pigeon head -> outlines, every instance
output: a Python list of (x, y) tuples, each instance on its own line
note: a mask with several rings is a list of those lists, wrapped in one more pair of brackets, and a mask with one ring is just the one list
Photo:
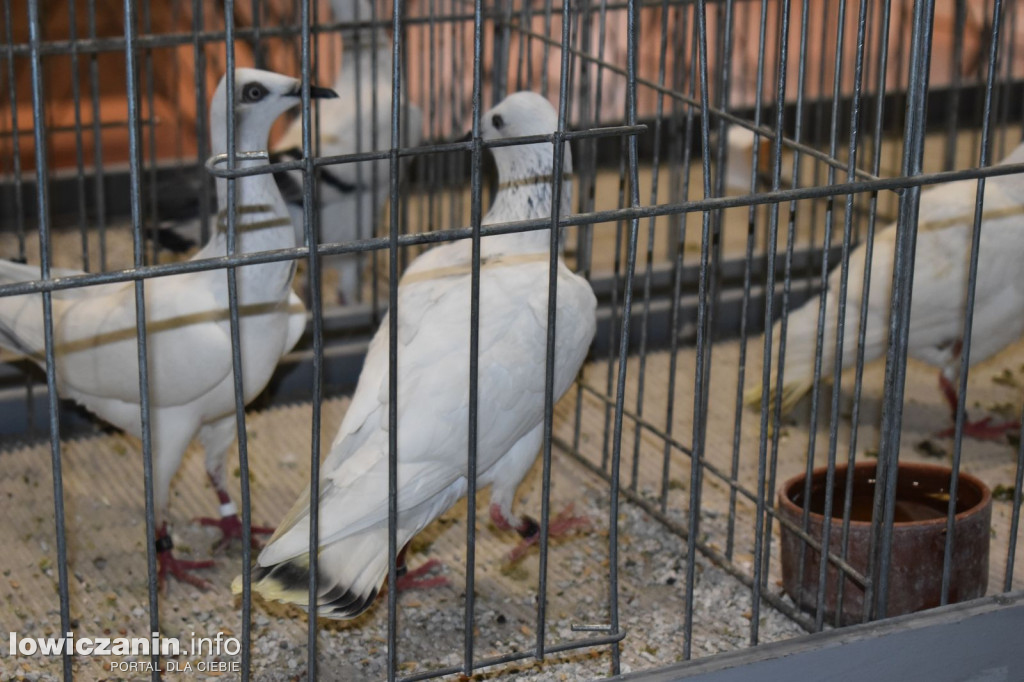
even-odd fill
[[(282, 113), (295, 106), (301, 101), (301, 81), (273, 72), (249, 68), (236, 68), (234, 82), (234, 99), (236, 147), (240, 151), (266, 150), (270, 127)], [(227, 142), (226, 124), (227, 100), (227, 76), (220, 81), (212, 100), (210, 111), (210, 125), (212, 141), (212, 150), (214, 154), (226, 152)], [(315, 98), (333, 98), (338, 96), (333, 90), (310, 85), (310, 97)]]
[[(522, 91), (510, 95), (494, 107), (482, 115), (480, 123), (481, 137), (486, 140), (496, 140), (535, 135), (550, 135), (557, 130), (558, 120), (556, 110), (546, 98), (534, 92)], [(553, 158), (553, 147), (550, 141), (516, 146), (496, 147), (491, 149), (497, 166), (501, 182), (518, 181), (533, 177), (550, 176)], [(562, 171), (567, 174), (572, 172), (571, 154), (566, 144)]]
[(557, 129), (557, 113), (549, 101), (539, 94), (529, 91), (519, 91), (508, 96), (494, 107), (482, 115), (481, 122), (482, 135), (484, 139), (498, 139), (532, 135), (551, 134)]

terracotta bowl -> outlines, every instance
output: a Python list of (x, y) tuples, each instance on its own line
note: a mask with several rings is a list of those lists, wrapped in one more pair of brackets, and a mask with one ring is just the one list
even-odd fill
[[(941, 585), (951, 469), (942, 466), (914, 463), (899, 463), (887, 611), (888, 617), (940, 606)], [(983, 597), (988, 579), (991, 503), (990, 491), (977, 477), (960, 473), (949, 599), (950, 603)], [(876, 466), (872, 461), (854, 466), (853, 500), (846, 555), (848, 563), (865, 576), (867, 572)], [(783, 525), (781, 533), (783, 588), (804, 610), (814, 611), (817, 601), (820, 553), (808, 545), (804, 553), (802, 584), (799, 573), (801, 539)], [(847, 466), (836, 466), (830, 534), (830, 553), (840, 556)], [(777, 494), (780, 515), (801, 526), (805, 475), (801, 474), (785, 482)], [(821, 540), (827, 468), (822, 467), (813, 471), (808, 532), (813, 539)], [(844, 574), (842, 621), (843, 625), (863, 621), (865, 589)], [(825, 609), (827, 621), (834, 623), (840, 572), (830, 561), (826, 574)]]

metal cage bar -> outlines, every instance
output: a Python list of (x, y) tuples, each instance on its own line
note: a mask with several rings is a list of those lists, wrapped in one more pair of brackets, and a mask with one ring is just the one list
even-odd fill
[[(311, 410), (308, 618), (305, 673), (311, 678), (333, 674), (320, 647), (326, 631), (317, 621), (323, 414), (336, 361), (336, 335), (364, 349), (367, 330), (387, 319), (389, 367), (386, 651), (382, 670), (389, 680), (469, 675), (487, 667), (530, 660), (557, 666), (555, 654), (594, 648), (615, 676), (624, 669), (631, 642), (623, 609), (630, 539), (620, 526), (624, 506), (638, 510), (670, 534), (685, 568), (676, 645), (682, 660), (700, 655), (702, 561), (723, 569), (750, 601), (745, 638), (751, 647), (763, 641), (765, 612), (779, 613), (807, 631), (822, 631), (827, 615), (828, 577), (838, 575), (834, 625), (841, 625), (844, 604), (863, 590), (868, 619), (885, 618), (891, 571), (898, 468), (905, 429), (911, 308), (920, 201), (925, 187), (975, 181), (940, 601), (949, 602), (956, 544), (957, 499), (965, 448), (967, 393), (986, 182), (1024, 172), (1024, 163), (988, 166), (994, 155), (1001, 158), (1018, 115), (1013, 93), (1021, 90), (1014, 66), (1018, 4), (995, 1), (984, 8), (987, 34), (973, 74), (960, 67), (973, 47), (964, 37), (973, 24), (967, 3), (955, 3), (949, 54), (936, 49), (935, 0), (914, 0), (906, 17), (891, 0), (461, 0), (375, 3), (370, 17), (325, 20), (317, 3), (303, 2), (289, 20), (270, 12), (271, 4), (225, 2), (222, 26), (195, 0), (187, 31), (176, 24), (164, 32), (150, 3), (123, 2), (124, 36), (104, 35), (95, 1), (69, 2), (68, 36), (44, 37), (39, 3), (29, 3), (29, 39), (22, 38), (7, 0), (1, 53), (11, 104), (0, 143), (14, 151), (10, 175), (0, 178), (2, 205), (24, 261), (27, 229), (39, 228), (40, 277), (27, 281), (0, 281), (0, 297), (41, 294), (45, 324), (44, 363), (58, 561), (59, 620), (65, 633), (73, 623), (53, 301), (63, 293), (101, 284), (133, 282), (145, 490), (148, 619), (160, 631), (147, 280), (202, 271), (225, 271), (242, 509), (241, 678), (250, 679), (258, 669), (252, 596), (250, 433), (247, 428), (237, 273), (261, 263), (303, 263), (311, 316), (300, 353), (311, 368), (305, 399)], [(410, 666), (405, 660), (404, 623), (397, 591), (403, 547), (399, 545), (399, 282), (405, 268), (422, 248), (469, 239), (471, 294), (464, 595), (458, 605), (463, 630), (451, 659)], [(482, 621), (478, 515), (481, 246), (491, 236), (549, 229), (538, 581), (530, 586), (532, 631), (524, 641), (490, 649), (476, 630)], [(162, 263), (157, 65), (161, 51), (189, 52), (197, 73), (178, 76), (194, 87), (196, 169), (178, 163), (183, 173), (200, 173), (196, 190), (201, 241), (209, 237), (210, 187), (203, 167), (212, 132), (207, 128), (206, 76), (223, 60), (234, 110), (234, 67), (251, 58), (257, 65), (273, 62), (273, 48), (290, 45), (296, 52), (302, 86), (302, 158), (246, 168), (237, 149), (233, 116), (227, 117), (227, 163), (209, 174), (227, 182), (226, 256)], [(554, 544), (550, 535), (554, 470), (561, 457), (601, 482), (601, 509), (607, 511), (606, 622), (574, 623), (571, 638), (553, 626)], [(843, 446), (847, 468), (864, 459), (864, 399), (872, 268), (880, 267), (875, 228), (893, 203), (898, 211), (879, 448), (868, 568), (860, 568), (847, 550), (854, 519), (852, 475), (836, 488)], [(484, 153), (506, 145), (549, 144), (554, 151), (551, 216), (520, 222), (482, 225), (492, 185)], [(235, 185), (245, 177), (298, 171), (302, 175), (302, 246), (241, 254)], [(561, 409), (554, 391), (559, 252), (566, 250), (599, 295), (598, 342)], [(322, 61), (337, 61), (337, 38), (355, 34), (373, 43), (372, 55), (357, 54), (355, 154), (322, 155), (324, 133), (309, 87), (320, 74)], [(801, 517), (796, 523), (772, 506), (779, 477), (793, 466), (782, 380), (800, 355), (793, 333), (814, 337), (809, 413), (797, 423), (805, 478)], [(321, 240), (318, 184), (330, 170), (355, 164), (356, 185), (381, 183), (367, 164), (388, 163), (386, 202), (354, 210), (360, 231), (355, 240)], [(484, 101), (502, 99), (511, 88), (536, 89), (557, 106), (557, 129), (551, 134), (490, 141), (481, 138)], [(350, 254), (357, 257), (364, 327), (348, 327), (344, 313), (324, 302), (321, 258)], [(1012, 490), (1003, 508), (1009, 527), (1001, 584), (1005, 592), (1021, 585), (1014, 575), (1023, 495), (1024, 445), (1017, 445)], [(778, 530), (799, 540), (798, 581), (817, 579), (810, 606), (787, 601), (771, 581), (780, 573)], [(67, 223), (77, 230), (82, 274), (65, 275), (54, 267), (55, 237), (65, 224), (54, 217), (55, 187), (73, 189)], [(123, 54), (126, 80), (127, 117), (103, 117), (101, 61)], [(53, 122), (44, 65), (67, 59), (73, 73), (69, 124)], [(110, 193), (125, 185), (130, 216), (132, 263), (113, 270), (108, 251), (122, 217)], [(811, 530), (811, 475), (817, 463), (826, 464), (823, 516), (839, 521), (839, 545), (826, 524), (820, 534)], [(577, 202), (570, 214), (561, 210), (563, 149), (576, 145)], [(749, 165), (740, 188), (728, 187), (732, 165), (749, 162), (729, 141), (730, 130), (750, 135)], [(53, 170), (56, 135), (74, 136), (68, 184)], [(404, 97), (418, 95), (427, 135), (424, 145), (408, 143), (411, 117)], [(30, 132), (19, 115), (19, 66), (28, 63), (33, 120)], [(128, 138), (127, 174), (114, 167), (103, 136), (123, 132)], [(359, 86), (383, 69), (390, 78), (391, 101), (385, 104)], [(820, 306), (808, 331), (793, 326), (791, 311), (804, 299)], [(940, 61), (951, 63), (948, 87), (929, 83), (931, 69)], [(746, 389), (760, 390), (757, 420), (743, 408)], [(716, 386), (735, 379), (725, 394), (729, 415), (716, 406)], [(34, 405), (32, 378), (13, 384)], [(750, 336), (765, 331), (761, 354), (749, 352)], [(35, 168), (27, 169), (25, 141), (32, 137)], [(72, 679), (72, 657), (63, 656), (64, 679)], [(700, 214), (701, 231), (687, 230), (691, 214)], [(471, 140), (452, 141), (454, 133), (471, 127)], [(389, 66), (378, 63), (378, 48), (391, 53)], [(853, 254), (863, 247), (863, 268), (854, 268)], [(726, 216), (737, 211), (739, 240)], [(740, 83), (754, 93), (738, 103)], [(970, 144), (970, 167), (957, 167)], [(848, 428), (842, 408), (852, 394)]]

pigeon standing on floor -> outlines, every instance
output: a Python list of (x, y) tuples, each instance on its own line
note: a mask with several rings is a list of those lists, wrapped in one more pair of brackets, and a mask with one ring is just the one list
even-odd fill
[[(434, 248), (415, 259), (400, 281), (398, 295), (398, 545), (402, 550), (399, 570), (404, 572), (404, 548), (415, 535), (467, 493), (467, 473), (471, 270), (471, 242), (465, 239)], [(481, 242), (479, 346), (478, 485), (491, 485), (491, 515), (499, 529), (516, 529), (528, 542), (538, 535), (537, 521), (511, 513), (516, 489), (535, 460), (542, 443), (550, 249), (550, 230), (540, 230), (484, 237)], [(320, 472), (319, 614), (334, 618), (353, 618), (371, 605), (388, 572), (388, 366), (389, 350), (387, 318), (372, 340), (353, 399)], [(553, 145), (546, 142), (493, 149), (501, 185), (484, 224), (549, 218), (552, 208)], [(309, 492), (307, 488), (259, 556), (254, 572), (254, 588), (266, 598), (306, 605), (308, 597)], [(568, 389), (581, 366), (595, 332), (595, 296), (588, 282), (558, 261), (554, 389), (556, 400)], [(481, 117), (481, 135), (488, 140), (553, 133), (557, 115), (546, 98), (522, 91), (510, 96)], [(580, 520), (562, 516), (548, 529), (553, 536), (577, 525)], [(570, 211), (571, 181), (563, 180), (560, 215)], [(572, 172), (569, 148), (564, 149), (564, 172)], [(405, 575), (406, 585), (423, 567)]]
[[(391, 144), (392, 88), (392, 41), (382, 29), (344, 30), (341, 69), (333, 87), (336, 91), (345, 93), (344, 97), (319, 103), (319, 147), (314, 146), (319, 156), (332, 156), (388, 150)], [(375, 219), (379, 220), (388, 199), (390, 184), (390, 159), (373, 160), (320, 167), (316, 196), (319, 212), (319, 243), (338, 243), (374, 237)], [(338, 279), (338, 302), (345, 305), (358, 302), (360, 289), (359, 254), (350, 253), (324, 257), (322, 265), (336, 272)], [(302, 174), (299, 170), (278, 173), (278, 181), (289, 207), (299, 243), (304, 243)], [(405, 87), (402, 83), (401, 147), (418, 147), (422, 138), (422, 111), (404, 100)], [(335, 22), (370, 22), (373, 18), (371, 0), (333, 0)], [(301, 118), (296, 118), (273, 149), (276, 160), (301, 159), (302, 137)], [(316, 126), (317, 114), (314, 108), (312, 120)], [(401, 171), (409, 165), (403, 160)]]
[[(241, 525), (225, 486), (224, 455), (236, 436), (235, 406), (227, 279), (222, 269), (148, 279), (144, 283), (149, 366), (150, 407), (158, 554), (161, 578), (167, 573), (198, 586), (206, 583), (188, 572), (212, 563), (176, 560), (167, 524), (168, 488), (189, 443), (197, 436), (205, 449), (207, 471), (221, 503), (221, 518), (204, 522), (221, 527), (226, 539), (241, 536)], [(141, 436), (135, 285), (127, 282), (53, 292), (56, 382), (60, 396), (74, 400), (108, 422), (136, 436)], [(247, 403), (263, 390), (280, 358), (295, 345), (305, 326), (305, 310), (290, 288), (296, 264), (290, 260), (237, 268), (237, 281), (244, 397)], [(235, 70), (236, 149), (240, 152), (266, 151), (270, 128), (279, 115), (299, 102), (301, 84), (293, 78), (254, 69)], [(245, 253), (295, 247), (295, 239), (289, 215), (271, 174), (247, 176), (236, 181), (236, 252)], [(44, 363), (43, 317), (40, 294), (0, 298), (0, 345)], [(210, 112), (211, 146), (215, 155), (226, 152), (226, 77), (213, 95)], [(218, 231), (194, 259), (225, 257), (227, 180), (217, 180)], [(39, 269), (0, 260), (0, 282), (37, 280)], [(239, 168), (266, 165), (267, 160), (239, 160)], [(335, 97), (333, 91), (312, 87), (312, 97)]]
[[(908, 355), (940, 368), (939, 385), (955, 419), (959, 371), (977, 185), (976, 180), (963, 180), (929, 188), (921, 194), (910, 323)], [(970, 361), (975, 365), (1024, 335), (1024, 185), (1024, 174), (990, 177), (985, 186)], [(782, 412), (788, 412), (812, 387), (820, 299), (816, 297), (789, 315), (782, 392)], [(878, 232), (874, 241), (865, 341), (865, 362), (881, 357), (886, 351), (891, 302), (892, 269), (896, 231), (895, 223)], [(843, 346), (843, 368), (853, 367), (856, 360), (866, 249), (864, 244), (851, 251)], [(828, 281), (822, 366), (824, 378), (831, 374), (834, 361), (841, 269), (835, 268)], [(986, 439), (996, 438), (1020, 424), (992, 424), (990, 418), (965, 423), (965, 435)], [(1000, 163), (1024, 163), (1024, 144)], [(748, 403), (761, 404), (761, 386), (747, 392)], [(773, 348), (779, 348), (780, 322), (773, 328)], [(771, 397), (775, 399), (777, 368), (772, 368)]]

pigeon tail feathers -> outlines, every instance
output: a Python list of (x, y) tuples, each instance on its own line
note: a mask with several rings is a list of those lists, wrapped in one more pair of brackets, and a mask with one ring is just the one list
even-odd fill
[[(387, 527), (376, 526), (342, 540), (321, 548), (319, 554), (317, 616), (335, 619), (349, 619), (357, 617), (373, 603), (387, 574)], [(309, 554), (305, 553), (268, 566), (254, 565), (253, 570), (253, 590), (267, 600), (294, 604), (308, 611), (309, 587)], [(241, 592), (241, 577), (232, 583), (232, 589), (236, 594)]]
[[(12, 352), (40, 360), (44, 344), (44, 326), (41, 294), (26, 294), (0, 298), (0, 346)], [(9, 261), (0, 260), (0, 284), (13, 284), (40, 279), (39, 266), (21, 264)], [(58, 276), (77, 273), (51, 271), (51, 275)], [(61, 292), (55, 292), (53, 296), (54, 304), (59, 299)]]
[[(790, 313), (788, 318), (786, 347), (781, 395), (781, 415), (787, 415), (812, 388), (814, 383), (814, 366), (816, 351), (819, 304), (815, 300)], [(825, 333), (822, 363), (823, 375), (830, 375), (835, 341), (835, 327), (836, 319), (834, 302), (829, 300), (826, 311)], [(773, 359), (769, 390), (769, 405), (773, 408), (779, 392), (778, 378), (779, 370), (777, 361), (780, 342), (781, 321), (777, 321), (773, 327), (772, 338)], [(760, 383), (744, 392), (744, 401), (748, 406), (760, 407), (763, 387)]]

